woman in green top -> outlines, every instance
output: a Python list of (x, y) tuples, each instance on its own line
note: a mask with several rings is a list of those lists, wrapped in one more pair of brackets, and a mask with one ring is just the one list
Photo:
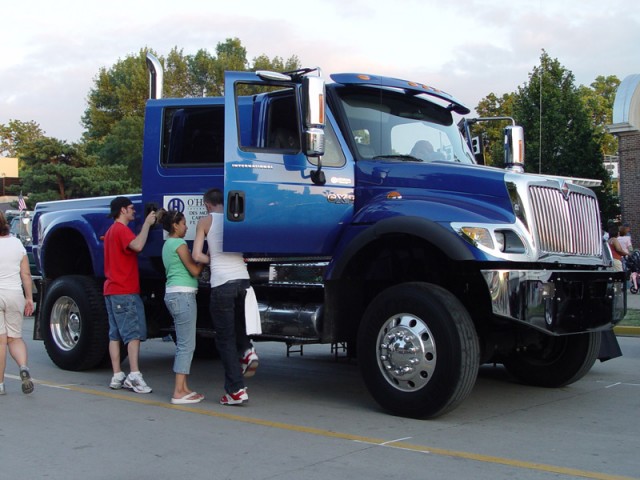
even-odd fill
[(184, 215), (177, 211), (168, 211), (162, 216), (162, 226), (169, 234), (163, 246), (162, 257), (167, 279), (164, 301), (174, 320), (176, 336), (176, 351), (173, 369), (176, 375), (173, 395), (171, 400), (171, 404), (185, 404), (198, 403), (204, 399), (204, 395), (190, 390), (187, 385), (187, 376), (190, 372), (190, 368), (195, 348), (197, 311), (196, 294), (198, 290), (198, 277), (204, 266), (194, 262), (184, 239), (187, 229)]

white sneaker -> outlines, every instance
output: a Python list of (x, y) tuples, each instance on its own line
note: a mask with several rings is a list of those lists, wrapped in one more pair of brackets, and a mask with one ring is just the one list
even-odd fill
[(243, 356), (240, 360), (243, 376), (247, 378), (252, 377), (255, 373), (259, 365), (259, 358), (254, 348), (252, 347), (245, 352)]
[(130, 373), (126, 378), (123, 383), (123, 387), (131, 390), (137, 393), (145, 394), (147, 393), (151, 393), (153, 389), (146, 384), (143, 378), (141, 373), (132, 374)]
[(110, 388), (115, 390), (120, 389), (123, 387), (123, 383), (125, 380), (126, 376), (123, 372), (119, 372), (119, 373), (114, 375), (111, 380), (110, 384)]
[(234, 393), (227, 393), (220, 398), (220, 404), (225, 405), (240, 405), (249, 400), (246, 388), (243, 388)]

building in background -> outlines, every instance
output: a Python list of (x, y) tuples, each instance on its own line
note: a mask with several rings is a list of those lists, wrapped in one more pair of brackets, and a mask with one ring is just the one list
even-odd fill
[(613, 110), (612, 124), (607, 126), (608, 131), (618, 137), (619, 142), (618, 173), (619, 177), (618, 188), (620, 199), (622, 218), (624, 222), (631, 225), (631, 235), (637, 238), (640, 234), (640, 183), (638, 179), (640, 175), (640, 74), (635, 74), (627, 77), (621, 82), (617, 90)]
[(18, 196), (9, 194), (9, 187), (20, 183), (19, 178), (18, 158), (0, 157), (0, 177), (1, 182), (0, 191), (0, 210), (4, 211), (10, 207), (11, 203), (17, 200)]

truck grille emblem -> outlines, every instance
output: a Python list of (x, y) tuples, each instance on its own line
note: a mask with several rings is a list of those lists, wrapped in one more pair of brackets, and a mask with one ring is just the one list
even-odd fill
[(569, 187), (568, 182), (567, 182), (563, 180), (560, 184), (560, 189), (563, 195), (563, 197), (567, 202), (569, 199), (569, 192), (570, 194)]

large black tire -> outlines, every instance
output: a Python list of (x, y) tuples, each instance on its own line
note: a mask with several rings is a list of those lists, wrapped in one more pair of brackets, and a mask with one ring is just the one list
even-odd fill
[(405, 283), (385, 289), (368, 306), (359, 329), (357, 349), (358, 361), (365, 384), (373, 397), (385, 410), (397, 415), (418, 418), (433, 418), (453, 409), (469, 395), (475, 383), (479, 367), (479, 344), (474, 325), (467, 311), (458, 299), (448, 291), (436, 285), (424, 283)]
[(601, 336), (599, 332), (558, 337), (544, 336), (536, 347), (531, 346), (513, 353), (504, 359), (503, 363), (508, 372), (521, 383), (534, 386), (554, 388), (561, 387), (575, 382), (584, 376), (590, 370), (597, 358), (600, 350)]
[(47, 290), (43, 303), (41, 330), (46, 350), (52, 361), (59, 367), (66, 370), (78, 371), (90, 369), (101, 365), (108, 354), (108, 319), (101, 284), (92, 277), (76, 275), (62, 276), (53, 281)]

